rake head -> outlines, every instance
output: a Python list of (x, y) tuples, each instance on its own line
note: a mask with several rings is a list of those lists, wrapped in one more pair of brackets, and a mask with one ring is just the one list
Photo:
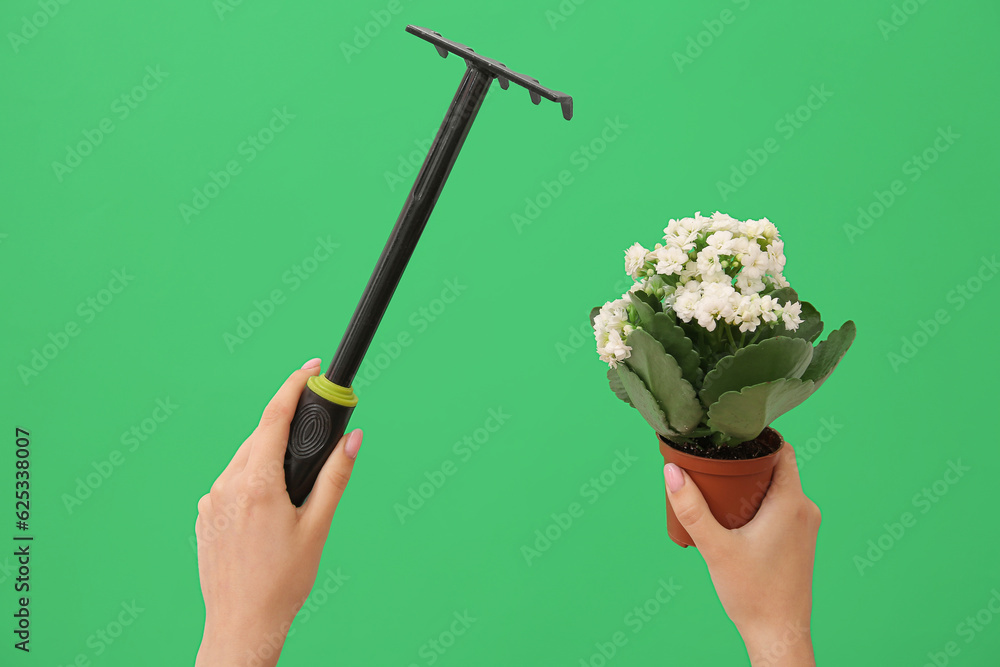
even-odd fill
[(527, 89), (534, 104), (539, 105), (542, 98), (561, 104), (564, 119), (571, 120), (573, 113), (573, 99), (570, 95), (541, 86), (537, 79), (512, 71), (503, 64), (490, 58), (480, 55), (466, 45), (444, 38), (438, 33), (425, 28), (409, 25), (405, 30), (433, 44), (442, 58), (452, 53), (464, 59), (469, 66), (491, 74), (496, 77), (502, 89), (507, 90), (511, 82)]

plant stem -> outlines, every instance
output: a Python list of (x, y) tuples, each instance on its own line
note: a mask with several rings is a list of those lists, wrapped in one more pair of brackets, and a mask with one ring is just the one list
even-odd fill
[(723, 325), (725, 329), (732, 348), (734, 355), (738, 348), (734, 339), (732, 332), (731, 327), (727, 325)]

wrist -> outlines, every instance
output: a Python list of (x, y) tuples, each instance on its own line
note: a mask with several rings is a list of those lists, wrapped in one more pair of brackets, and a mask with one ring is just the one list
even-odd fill
[(272, 667), (276, 665), (292, 622), (257, 623), (228, 621), (220, 622), (207, 619), (201, 645), (197, 654), (196, 667), (245, 667), (250, 664), (261, 667)]
[(740, 633), (745, 643), (752, 667), (779, 667), (788, 666), (801, 667), (815, 664), (809, 621), (805, 619), (780, 621), (768, 624), (767, 626), (745, 630), (741, 628)]

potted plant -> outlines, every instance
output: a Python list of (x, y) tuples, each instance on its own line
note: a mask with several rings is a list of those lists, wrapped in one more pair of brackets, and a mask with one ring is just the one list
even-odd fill
[[(824, 327), (817, 309), (799, 298), (782, 274), (786, 260), (777, 228), (766, 219), (741, 221), (719, 212), (669, 221), (662, 240), (650, 250), (637, 243), (625, 251), (625, 270), (636, 282), (623, 296), (591, 311), (599, 359), (607, 363), (610, 388), (620, 399), (635, 407), (656, 433), (663, 458), (685, 469), (702, 491), (715, 517), (728, 528), (741, 527), (755, 515), (770, 483), (776, 456), (784, 441), (769, 425), (778, 417), (803, 402), (827, 380), (852, 343), (857, 329), (850, 320), (815, 345)], [(684, 547), (693, 543), (666, 503), (669, 536)]]

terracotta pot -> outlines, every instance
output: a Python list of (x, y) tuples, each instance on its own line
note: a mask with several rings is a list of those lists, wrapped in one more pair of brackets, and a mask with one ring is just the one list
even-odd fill
[[(760, 506), (770, 484), (777, 456), (784, 444), (782, 436), (772, 428), (766, 428), (761, 437), (776, 439), (780, 442), (778, 449), (768, 455), (752, 459), (738, 460), (711, 459), (693, 455), (674, 449), (663, 437), (658, 436), (660, 450), (666, 463), (673, 463), (684, 469), (700, 489), (716, 519), (726, 528), (733, 529), (743, 526), (753, 518)], [(667, 499), (667, 525), (669, 537), (680, 546), (695, 546), (690, 536), (677, 519)]]

